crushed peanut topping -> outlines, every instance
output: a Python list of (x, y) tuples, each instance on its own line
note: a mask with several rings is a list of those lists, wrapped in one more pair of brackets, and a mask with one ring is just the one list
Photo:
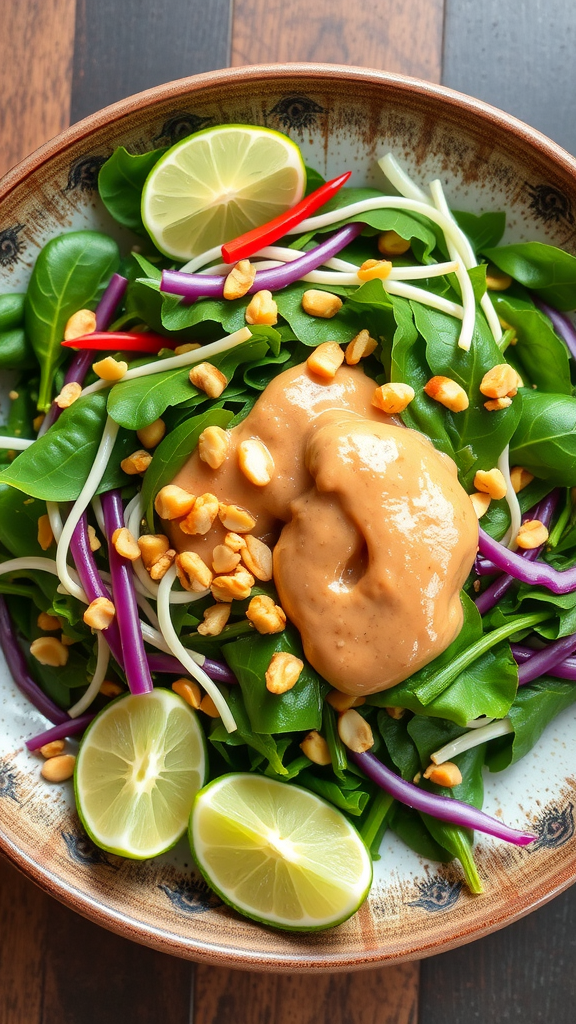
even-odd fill
[(240, 469), (246, 478), (256, 486), (263, 487), (270, 483), (274, 475), (275, 467), (273, 457), (264, 443), (259, 438), (250, 438), (241, 442), (238, 448), (238, 461)]
[(215, 545), (212, 554), (212, 566), (215, 574), (220, 575), (234, 572), (240, 561), (240, 554), (233, 551), (225, 544)]
[(254, 282), (256, 274), (256, 267), (247, 259), (239, 261), (232, 269), (225, 279), (223, 295), (226, 300), (233, 300), (241, 298), (246, 294), (252, 286)]
[(497, 467), (487, 471), (483, 470), (477, 471), (474, 478), (474, 485), (477, 491), (485, 492), (493, 499), (498, 500), (505, 497), (507, 489), (506, 481), (501, 471)]
[(198, 683), (194, 680), (184, 678), (180, 678), (172, 683), (172, 690), (184, 699), (189, 705), (195, 709), (199, 709), (202, 701), (202, 694)]
[(62, 739), (61, 739), (48, 742), (39, 748), (39, 752), (44, 758), (48, 759), (52, 757), (57, 756), (63, 752), (65, 745), (65, 741)]
[(147, 534), (139, 537), (137, 542), (141, 555), (144, 567), (148, 570), (152, 567), (157, 560), (168, 551), (170, 544), (168, 537), (163, 534)]
[(31, 643), (30, 648), (30, 652), (33, 657), (42, 664), (54, 667), (63, 667), (67, 663), (69, 654), (68, 649), (60, 640), (54, 637), (43, 636), (38, 638)]
[(76, 759), (74, 755), (68, 754), (62, 754), (50, 758), (43, 763), (41, 770), (41, 774), (46, 781), (57, 783), (65, 781), (73, 776)]
[(218, 515), (223, 525), (227, 530), (237, 534), (245, 534), (251, 531), (256, 525), (256, 521), (252, 515), (245, 509), (237, 505), (220, 503)]
[(260, 324), (273, 326), (277, 323), (278, 317), (278, 309), (276, 301), (274, 300), (271, 292), (267, 290), (262, 290), (255, 293), (246, 309), (245, 314), (246, 322), (250, 325), (255, 325)]
[(368, 281), (376, 279), (384, 280), (388, 277), (392, 269), (392, 262), (384, 260), (367, 259), (360, 267), (357, 272), (358, 278), (362, 281)]
[(344, 361), (344, 353), (338, 342), (325, 342), (318, 346), (307, 359), (307, 366), (309, 371), (324, 380), (329, 381), (333, 380), (337, 371)]
[(151, 567), (149, 571), (150, 576), (153, 581), (157, 582), (162, 579), (174, 562), (176, 555), (176, 549), (168, 549), (165, 553), (158, 558)]
[(100, 694), (109, 698), (115, 698), (124, 692), (123, 687), (115, 681), (109, 680), (104, 680), (101, 685), (99, 690)]
[(170, 520), (186, 516), (193, 508), (196, 501), (196, 496), (176, 485), (169, 484), (160, 489), (156, 497), (154, 505), (156, 511), (161, 519)]
[(348, 344), (345, 351), (345, 360), (348, 365), (357, 365), (361, 360), (374, 352), (378, 344), (376, 340), (370, 336), (369, 331), (363, 328)]
[(549, 532), (545, 525), (538, 520), (528, 520), (522, 524), (516, 537), (516, 542), (519, 548), (526, 550), (531, 550), (544, 545), (547, 541), (549, 536)]
[(38, 614), (37, 623), (38, 627), (44, 631), (49, 632), (58, 631), (61, 626), (60, 619), (43, 611)]
[(485, 408), (489, 411), (498, 411), (509, 407), (512, 403), (512, 397), (501, 397), (503, 398), (491, 399), (483, 403)]
[(456, 413), (467, 409), (469, 405), (469, 399), (464, 389), (455, 381), (450, 378), (443, 376), (435, 376), (428, 381), (424, 386), (424, 390), (427, 395), (447, 408)]
[(94, 552), (100, 549), (102, 545), (100, 540), (97, 535), (94, 527), (90, 523), (88, 526), (88, 535), (90, 550)]
[(141, 556), (140, 547), (131, 533), (126, 527), (115, 529), (112, 535), (112, 544), (116, 551), (120, 556), (132, 561), (138, 560)]
[(415, 392), (411, 386), (403, 383), (388, 383), (376, 388), (372, 400), (372, 405), (389, 415), (391, 415), (403, 412), (415, 397)]
[(86, 309), (81, 309), (76, 312), (67, 320), (64, 331), (64, 341), (71, 341), (82, 336), (96, 331), (96, 315), (93, 311)]
[(529, 471), (520, 466), (514, 466), (516, 467), (511, 467), (510, 474), (511, 481), (514, 492), (518, 493), (521, 491), (533, 481), (534, 477)]
[(57, 406), (61, 409), (65, 409), (69, 407), (80, 397), (82, 390), (82, 386), (76, 382), (72, 382), (64, 385), (59, 395), (54, 400)]
[(91, 628), (97, 630), (103, 630), (109, 627), (115, 616), (115, 607), (110, 599), (103, 597), (98, 597), (89, 604), (83, 615), (83, 621)]
[(364, 752), (373, 746), (374, 740), (371, 728), (368, 722), (354, 709), (350, 708), (339, 716), (338, 721), (338, 733), (343, 743), (351, 750), (358, 753)]
[(512, 279), (509, 275), (492, 265), (490, 265), (487, 270), (486, 275), (486, 285), (488, 290), (498, 292), (507, 290), (512, 284)]
[(265, 582), (270, 581), (273, 576), (273, 558), (271, 548), (266, 544), (249, 533), (245, 539), (245, 543), (241, 552), (241, 557), (244, 564), (249, 571), (259, 580)]
[(218, 515), (219, 507), (219, 503), (217, 497), (209, 492), (199, 496), (196, 500), (193, 507), (186, 517), (179, 524), (183, 533), (190, 535), (198, 534), (203, 535), (209, 531)]
[(164, 422), (160, 417), (150, 424), (137, 431), (137, 436), (143, 446), (148, 449), (156, 447), (164, 437), (166, 432), (166, 427)]
[(327, 765), (331, 763), (331, 757), (328, 745), (325, 739), (315, 729), (308, 733), (304, 739), (299, 745), (302, 751), (309, 760), (318, 765)]
[(226, 377), (219, 369), (208, 362), (204, 362), (193, 366), (189, 373), (189, 379), (192, 384), (200, 390), (205, 392), (211, 398), (219, 398), (226, 387), (228, 382)]
[(49, 517), (46, 513), (38, 518), (38, 528), (37, 537), (38, 543), (42, 550), (46, 551), (51, 546), (54, 541), (54, 537)]
[(209, 588), (213, 578), (212, 572), (200, 556), (194, 552), (186, 551), (175, 556), (175, 560), (178, 578), (182, 586), (186, 590), (198, 593), (205, 591)]
[(220, 603), (204, 609), (203, 617), (204, 621), (198, 625), (197, 629), (201, 635), (212, 636), (218, 636), (227, 624), (230, 615), (231, 607), (229, 603)]
[(409, 250), (411, 245), (411, 240), (402, 238), (395, 230), (388, 230), (379, 235), (377, 244), (379, 252), (385, 256), (397, 256), (405, 254)]
[(302, 297), (302, 307), (305, 312), (312, 316), (329, 319), (335, 316), (342, 307), (342, 301), (337, 295), (324, 291), (313, 289), (305, 291)]
[(275, 604), (274, 600), (270, 597), (262, 595), (258, 595), (251, 600), (246, 613), (247, 618), (255, 627), (260, 634), (272, 634), (282, 632), (286, 624), (286, 616), (282, 608)]
[(344, 693), (334, 689), (329, 692), (325, 699), (336, 711), (341, 712), (345, 711), (352, 707), (360, 706), (365, 703), (365, 698)]
[(121, 468), (126, 475), (136, 475), (144, 473), (148, 468), (152, 460), (152, 456), (146, 451), (142, 450), (138, 450), (120, 462)]
[(462, 783), (462, 775), (458, 766), (452, 762), (448, 761), (438, 765), (431, 764), (423, 774), (423, 777), (438, 785), (448, 788), (452, 788)]
[(244, 600), (248, 598), (252, 587), (255, 581), (253, 576), (246, 570), (240, 568), (232, 575), (222, 575), (215, 577), (210, 589), (215, 600), (228, 603), (234, 600)]
[(493, 367), (484, 375), (480, 384), (480, 392), (490, 399), (496, 399), (506, 397), (513, 397), (512, 392), (515, 394), (518, 388), (524, 385), (516, 370), (510, 364), (502, 363)]
[(103, 380), (110, 382), (118, 381), (124, 377), (128, 370), (128, 364), (124, 361), (117, 361), (113, 356), (109, 356), (99, 361), (95, 362), (92, 366), (94, 373)]
[(488, 510), (491, 500), (490, 494), (483, 492), (475, 492), (470, 495), (470, 499), (471, 501), (478, 519), (480, 519)]
[(266, 687), (270, 693), (281, 694), (293, 688), (303, 671), (304, 665), (302, 660), (287, 652), (275, 652), (265, 673)]
[(230, 437), (230, 433), (215, 424), (206, 428), (200, 435), (198, 443), (198, 453), (200, 460), (206, 463), (213, 469), (218, 469), (224, 463), (229, 447)]

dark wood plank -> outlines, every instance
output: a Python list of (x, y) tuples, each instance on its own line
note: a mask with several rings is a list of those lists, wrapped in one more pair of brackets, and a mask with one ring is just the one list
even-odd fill
[(231, 1024), (234, 1020), (241, 1024), (416, 1024), (419, 964), (413, 963), (353, 974), (293, 975), (253, 974), (199, 966), (196, 971), (193, 1024)]
[(118, 0), (78, 0), (74, 54), (71, 118), (73, 122), (119, 99), (164, 82), (225, 66), (229, 63), (231, 0)]
[(366, 0), (359, 11), (349, 0), (333, 0), (329, 3), (312, 4), (307, 0), (235, 0), (232, 45), (232, 65), (290, 61), (318, 61), (378, 68), (436, 81), (440, 81), (444, 0), (388, 0), (385, 5), (379, 0)]
[(576, 90), (576, 64), (573, 59), (576, 43), (576, 20), (574, 4), (563, 0), (524, 0), (520, 3), (486, 0), (478, 5), (465, 0), (446, 0), (446, 26), (443, 74), (442, 80), (445, 84), (492, 103), (536, 127), (572, 152), (576, 154), (576, 122), (570, 105)]
[(0, 123), (2, 127), (0, 147), (0, 176), (21, 159), (67, 126), (69, 120), (72, 74), (72, 47), (74, 35), (75, 0), (27, 0), (27, 2), (11, 2), (9, 11), (3, 6), (2, 29), (0, 33)]
[(51, 901), (30, 882), (17, 872), (4, 858), (0, 856), (0, 1024), (40, 1024), (42, 1017), (42, 1002), (46, 930)]

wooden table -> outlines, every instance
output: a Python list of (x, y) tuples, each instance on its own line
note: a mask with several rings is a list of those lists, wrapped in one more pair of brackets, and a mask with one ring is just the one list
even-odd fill
[[(576, 7), (568, 0), (365, 0), (234, 0), (8, 0), (3, 0), (0, 39), (0, 173), (69, 124), (117, 99), (167, 80), (229, 65), (292, 60), (314, 60), (370, 66), (442, 82), (510, 110), (576, 153), (576, 119), (573, 112), (576, 78)], [(308, 977), (247, 974), (197, 966), (137, 946), (90, 924), (46, 896), (2, 861), (0, 865), (0, 1024), (344, 1024), (447, 1024), (505, 1022), (572, 1024), (576, 1017), (576, 887), (521, 922), (478, 942), (422, 962), (357, 974)]]

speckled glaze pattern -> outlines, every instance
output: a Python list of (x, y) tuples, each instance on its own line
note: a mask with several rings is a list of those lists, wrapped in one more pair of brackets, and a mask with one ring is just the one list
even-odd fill
[[(574, 809), (576, 799), (574, 710), (563, 713), (524, 761), (501, 775), (487, 776), (485, 809), (513, 826), (534, 828), (539, 840), (522, 851), (482, 836), (476, 844), (476, 857), (486, 891), (482, 897), (469, 895), (456, 865), (441, 866), (416, 856), (391, 834), (384, 839), (369, 900), (349, 922), (329, 932), (305, 936), (274, 931), (240, 918), (212, 894), (194, 869), (185, 841), (168, 854), (151, 862), (131, 862), (102, 852), (85, 836), (76, 816), (70, 783), (50, 787), (39, 777), (40, 758), (26, 751), (24, 739), (44, 728), (44, 720), (18, 693), (3, 663), (0, 667), (0, 848), (16, 865), (50, 893), (87, 917), (132, 939), (176, 955), (232, 967), (279, 971), (349, 970), (438, 953), (497, 929), (544, 903), (576, 880)], [(540, 134), (499, 111), (440, 87), (379, 72), (325, 65), (278, 65), (216, 72), (174, 82), (120, 102), (76, 125), (29, 157), (0, 181), (0, 292), (24, 289), (39, 248), (57, 232), (93, 226), (112, 233), (126, 249), (134, 239), (114, 225), (98, 201), (96, 181), (102, 163), (119, 143), (136, 152), (173, 143), (202, 127), (225, 122), (262, 124), (286, 132), (301, 145), (306, 161), (328, 176), (351, 168), (354, 184), (384, 185), (375, 159), (391, 149), (422, 185), (438, 175), (445, 183), (448, 200), (462, 210), (507, 210), (507, 240), (541, 239), (575, 252), (576, 160)]]

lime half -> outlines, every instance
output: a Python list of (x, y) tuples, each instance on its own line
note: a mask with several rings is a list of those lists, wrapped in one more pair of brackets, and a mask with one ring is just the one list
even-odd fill
[(216, 780), (197, 793), (191, 817), (189, 833), (192, 851), (199, 868), (210, 885), (223, 899), (242, 914), (268, 925), (302, 931), (325, 929), (340, 923), (352, 915), (364, 901), (372, 882), (372, 862), (366, 847), (355, 829), (337, 809), (309, 791), (261, 776), (246, 774), (230, 774)]
[(154, 243), (164, 253), (178, 260), (186, 261), (210, 248), (222, 244), (286, 211), (301, 199), (305, 189), (306, 171), (298, 146), (285, 136), (270, 129), (238, 125), (227, 125), (203, 130), (190, 136), (169, 149), (154, 166), (144, 185), (141, 210), (143, 222)]
[(207, 762), (204, 736), (195, 712), (181, 697), (166, 689), (156, 689), (147, 695), (119, 697), (94, 719), (82, 740), (75, 768), (75, 790), (78, 813), (87, 832), (97, 845), (110, 852), (134, 859), (154, 857), (172, 847), (185, 832), (194, 797), (205, 781)]

